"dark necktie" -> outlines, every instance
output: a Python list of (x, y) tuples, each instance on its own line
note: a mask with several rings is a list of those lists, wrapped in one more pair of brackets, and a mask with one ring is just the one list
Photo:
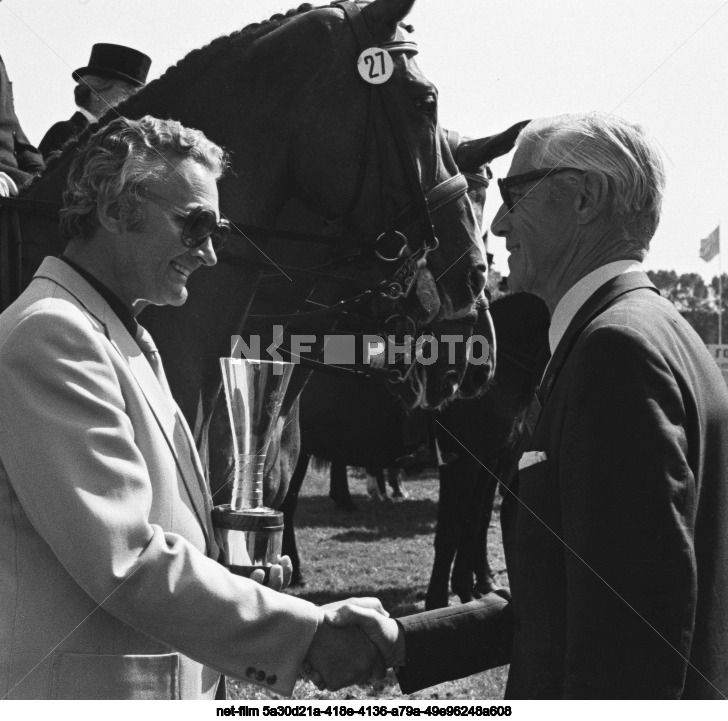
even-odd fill
[(139, 325), (136, 337), (136, 341), (138, 345), (147, 359), (160, 385), (166, 394), (172, 399), (172, 395), (166, 377), (159, 352), (151, 336), (146, 329)]

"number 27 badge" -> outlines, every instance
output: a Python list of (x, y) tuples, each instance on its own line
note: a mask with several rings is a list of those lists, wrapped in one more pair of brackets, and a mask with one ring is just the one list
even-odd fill
[(391, 56), (388, 51), (377, 47), (365, 49), (360, 55), (357, 62), (357, 68), (360, 76), (368, 83), (377, 85), (385, 82), (391, 78), (394, 70), (394, 64)]

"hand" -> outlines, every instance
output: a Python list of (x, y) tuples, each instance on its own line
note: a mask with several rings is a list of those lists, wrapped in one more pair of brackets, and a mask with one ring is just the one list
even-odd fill
[[(350, 602), (341, 602), (336, 609), (326, 608), (324, 619), (328, 625), (336, 627), (349, 627), (354, 624), (361, 629), (378, 649), (382, 656), (387, 668), (404, 665), (406, 658), (404, 635), (398, 623), (387, 614), (383, 615), (373, 608)], [(372, 599), (353, 599), (350, 601), (367, 600)]]
[[(370, 609), (378, 614), (387, 617), (390, 615), (383, 607), (379, 599), (375, 597), (355, 597), (347, 599), (341, 600), (320, 606), (321, 610), (325, 612), (325, 619), (329, 612), (333, 612), (344, 606), (355, 606)], [(343, 625), (350, 625), (348, 624), (340, 624)]]
[(250, 579), (262, 585), (264, 585), (276, 591), (281, 591), (289, 586), (292, 576), (292, 562), (288, 555), (283, 556), (279, 556), (276, 564), (268, 564), (270, 568), (268, 576), (268, 583), (265, 582), (266, 573), (261, 569), (254, 570), (250, 575)]
[(18, 194), (18, 189), (16, 184), (10, 176), (3, 172), (0, 172), (0, 197), (4, 197), (13, 196)]
[[(304, 664), (304, 670), (309, 678), (319, 690), (335, 691), (355, 683), (364, 683), (374, 679), (382, 679), (386, 674), (386, 668), (380, 653), (361, 630), (355, 626), (337, 628), (322, 620), (310, 646)], [(363, 609), (369, 612), (377, 614), (369, 609)]]

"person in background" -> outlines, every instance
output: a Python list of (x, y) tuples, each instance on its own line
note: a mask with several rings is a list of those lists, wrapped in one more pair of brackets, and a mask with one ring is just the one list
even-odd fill
[(68, 120), (57, 122), (46, 132), (39, 146), (40, 151), (45, 159), (60, 148), (68, 139), (76, 136), (90, 124), (95, 122), (110, 109), (128, 97), (145, 84), (151, 64), (150, 57), (135, 49), (120, 45), (103, 43), (93, 45), (88, 65), (73, 72), (72, 77), (77, 83), (74, 89), (74, 99), (78, 109)]
[(28, 140), (21, 127), (15, 111), (12, 88), (12, 84), (8, 76), (4, 62), (0, 56), (0, 197), (12, 196), (17, 194), (18, 188), (44, 169), (44, 162), (40, 153)]
[(521, 132), (508, 176), (499, 181), (503, 202), (491, 230), (507, 241), (510, 289), (533, 293), (544, 300), (551, 314), (549, 342), (552, 355), (528, 412), (514, 470), (504, 481), (501, 523), (512, 602), (495, 593), (466, 605), (394, 619), (347, 606), (332, 614), (331, 622), (360, 624), (379, 645), (405, 693), (510, 662), (506, 697), (526, 699), (726, 699), (728, 692), (728, 390), (716, 364), (698, 335), (647, 278), (642, 264), (660, 219), (664, 182), (663, 164), (657, 143), (639, 125), (603, 112), (535, 119)]
[[(135, 317), (145, 304), (181, 306), (187, 298), (187, 280), (192, 273), (213, 265), (230, 228), (219, 216), (217, 183), (227, 164), (225, 153), (199, 131), (147, 116), (139, 121), (117, 118), (92, 135), (71, 164), (60, 223), (69, 244), (61, 257), (47, 257), (24, 293), (0, 316), (0, 698), (65, 699), (133, 699), (214, 698), (222, 672), (289, 696), (301, 669), (311, 668), (333, 688), (384, 673), (378, 650), (358, 628), (337, 629), (323, 622), (323, 610), (304, 600), (277, 592), (289, 582), (291, 567), (287, 557), (270, 569), (270, 588), (233, 574), (218, 562), (219, 551), (211, 521), (211, 499), (191, 432), (171, 395), (154, 342)], [(383, 613), (378, 601), (371, 599), (368, 604)]]

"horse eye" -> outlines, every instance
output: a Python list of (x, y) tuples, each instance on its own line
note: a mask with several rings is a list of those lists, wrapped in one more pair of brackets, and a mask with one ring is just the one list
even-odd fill
[(416, 99), (416, 105), (417, 109), (426, 114), (431, 115), (435, 115), (437, 111), (437, 97), (433, 94), (429, 94)]

